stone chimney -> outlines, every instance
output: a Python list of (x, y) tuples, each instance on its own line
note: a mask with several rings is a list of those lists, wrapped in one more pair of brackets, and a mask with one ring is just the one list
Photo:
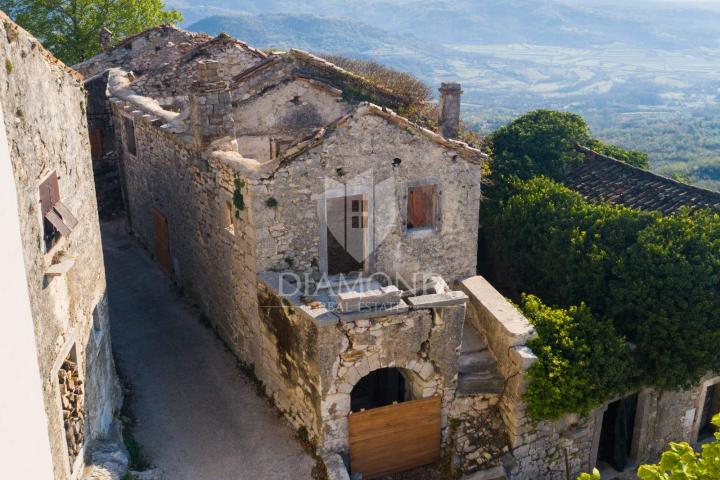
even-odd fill
[(221, 79), (218, 73), (219, 62), (212, 60), (199, 61), (196, 76), (196, 80), (192, 85), (190, 95), (190, 115), (191, 129), (194, 145), (198, 148), (205, 148), (213, 141), (226, 136), (234, 137), (234, 120), (232, 114), (232, 100), (228, 82)]
[(447, 138), (456, 138), (459, 132), (460, 112), (460, 100), (462, 92), (460, 83), (442, 83), (439, 90), (440, 94), (440, 100), (439, 104), (440, 114), (439, 122), (440, 126), (440, 133)]
[(102, 51), (107, 52), (113, 48), (112, 36), (112, 32), (108, 29), (106, 27), (102, 27), (99, 32), (99, 41)]

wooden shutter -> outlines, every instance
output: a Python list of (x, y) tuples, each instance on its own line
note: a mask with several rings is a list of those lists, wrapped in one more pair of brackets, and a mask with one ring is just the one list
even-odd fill
[(407, 228), (422, 228), (435, 226), (436, 202), (436, 185), (422, 185), (408, 188), (407, 209)]
[(52, 210), (55, 204), (60, 200), (58, 179), (56, 173), (54, 172), (40, 185), (39, 189), (42, 215), (44, 218), (48, 212)]

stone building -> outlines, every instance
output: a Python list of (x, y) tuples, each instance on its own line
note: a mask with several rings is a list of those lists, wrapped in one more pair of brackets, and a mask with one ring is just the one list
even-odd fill
[(0, 11), (0, 51), (3, 62), (0, 72), (0, 142), (3, 242), (6, 270), (0, 287), (6, 330), (0, 338), (0, 357), (8, 373), (7, 388), (0, 401), (1, 458), (6, 478), (61, 479), (81, 478), (94, 447), (113, 436), (115, 415), (122, 400), (110, 345), (105, 278), (85, 113), (86, 101), (80, 76), (50, 55), (37, 41)]
[[(610, 479), (632, 476), (632, 464), (654, 459), (669, 439), (696, 440), (705, 426), (707, 413), (718, 405), (717, 376), (687, 392), (630, 391), (628, 399), (616, 399), (587, 416), (568, 415), (556, 422), (531, 422), (525, 414), (526, 371), (536, 359), (526, 343), (536, 334), (529, 322), (476, 271), (482, 152), (452, 138), (458, 133), (461, 88), (457, 83), (440, 87), (441, 134), (416, 125), (396, 112), (406, 110), (409, 99), (297, 49), (268, 55), (224, 35), (211, 38), (169, 27), (161, 27), (142, 33), (77, 66), (88, 86), (107, 139), (97, 149), (101, 158), (112, 148), (130, 231), (145, 245), (171, 281), (197, 303), (232, 352), (253, 371), (268, 395), (300, 434), (318, 444), (333, 478), (348, 478), (345, 466), (368, 477), (437, 460), (443, 450), (462, 470), (478, 479), (567, 479), (600, 465)], [(605, 447), (614, 441), (608, 429), (621, 408), (635, 411), (628, 437), (626, 472), (613, 471)]]

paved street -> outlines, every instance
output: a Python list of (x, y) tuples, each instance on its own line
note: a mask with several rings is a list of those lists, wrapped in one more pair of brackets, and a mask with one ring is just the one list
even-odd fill
[(200, 323), (197, 312), (170, 287), (169, 283), (145, 252), (132, 239), (105, 229), (103, 236), (114, 350), (120, 368), (134, 387), (133, 410), (138, 420), (135, 435), (152, 464), (165, 472), (167, 480), (310, 479), (313, 462), (293, 437), (293, 432), (236, 368), (234, 356), (227, 351), (211, 330)]

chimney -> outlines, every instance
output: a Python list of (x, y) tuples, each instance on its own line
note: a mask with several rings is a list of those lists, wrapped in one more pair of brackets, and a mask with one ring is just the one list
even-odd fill
[(106, 27), (102, 27), (99, 32), (99, 41), (102, 52), (107, 52), (113, 48), (112, 39), (112, 32), (108, 29)]
[(218, 71), (219, 62), (212, 60), (199, 61), (196, 76), (196, 80), (192, 85), (190, 95), (190, 115), (191, 129), (194, 145), (198, 148), (205, 148), (213, 141), (226, 136), (234, 136), (234, 120), (232, 114), (232, 99), (228, 82), (221, 80)]
[(460, 110), (460, 100), (462, 92), (460, 83), (444, 83), (443, 81), (439, 90), (440, 94), (440, 103), (439, 101), (440, 115), (439, 122), (442, 135), (447, 138), (456, 138), (459, 132)]

